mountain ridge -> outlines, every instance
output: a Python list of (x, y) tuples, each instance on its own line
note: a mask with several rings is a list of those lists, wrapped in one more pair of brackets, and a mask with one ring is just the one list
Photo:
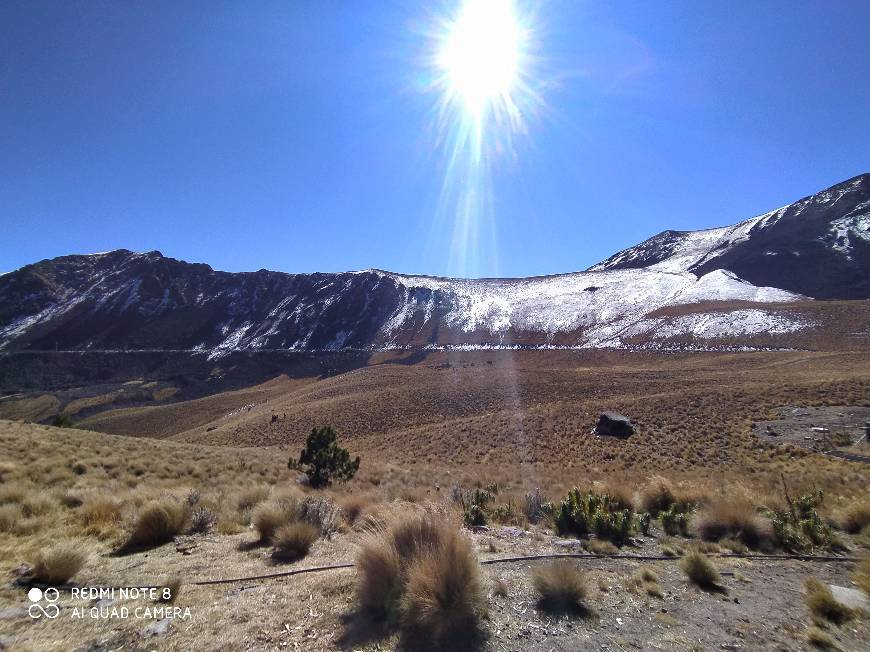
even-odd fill
[[(137, 253), (126, 249), (42, 260), (0, 276), (0, 350), (91, 349), (133, 348), (201, 350), (217, 356), (239, 349), (329, 350), (453, 346), (538, 346), (609, 347), (646, 346), (678, 338), (707, 342), (731, 338), (732, 344), (764, 333), (788, 333), (814, 327), (783, 308), (806, 298), (845, 299), (870, 298), (870, 174), (863, 174), (780, 208), (730, 226), (698, 231), (664, 231), (583, 271), (534, 277), (470, 279), (404, 274), (375, 269), (333, 273), (223, 272), (205, 263), (190, 263), (161, 255), (159, 251)], [(705, 314), (703, 319), (686, 315), (668, 318), (649, 316), (669, 306), (729, 301), (767, 305)], [(767, 304), (783, 304), (782, 311)]]

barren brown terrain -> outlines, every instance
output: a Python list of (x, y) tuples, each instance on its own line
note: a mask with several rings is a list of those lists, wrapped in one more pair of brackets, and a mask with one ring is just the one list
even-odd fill
[[(436, 506), (469, 537), (481, 566), (482, 613), (471, 648), (498, 650), (606, 649), (613, 650), (802, 649), (822, 635), (844, 650), (867, 649), (868, 625), (859, 608), (840, 625), (823, 620), (807, 606), (804, 580), (813, 577), (856, 594), (856, 561), (870, 550), (870, 533), (860, 514), (868, 514), (870, 465), (830, 457), (786, 441), (766, 441), (752, 425), (779, 418), (782, 406), (870, 408), (870, 352), (655, 353), (607, 351), (420, 351), (373, 354), (364, 366), (332, 374), (301, 374), (192, 400), (94, 411), (63, 429), (24, 421), (51, 418), (52, 391), (3, 399), (3, 414), (20, 419), (0, 421), (0, 445), (6, 453), (0, 472), (0, 646), (20, 650), (113, 649), (419, 649), (390, 626), (371, 622), (356, 608), (360, 567), (205, 586), (197, 582), (259, 576), (327, 565), (355, 564), (369, 524), (381, 514), (410, 514)], [(602, 539), (561, 534), (552, 517), (529, 522), (522, 507), (525, 493), (537, 488), (556, 505), (573, 485), (624, 496), (642, 513), (648, 487), (663, 478), (696, 507), (683, 533), (667, 533), (655, 515), (647, 533), (636, 530), (618, 549)], [(149, 600), (84, 601), (62, 593), (62, 616), (52, 621), (28, 617), (27, 568), (57, 541), (72, 541), (88, 558), (68, 586), (145, 586), (180, 578), (182, 589), (174, 605), (192, 609), (190, 619), (100, 619), (67, 617), (76, 607), (149, 605)], [(782, 513), (788, 499), (820, 489), (825, 497), (817, 509), (825, 537), (799, 550), (813, 560), (785, 558), (778, 542), (756, 549), (728, 539), (709, 541), (699, 514), (725, 502), (752, 505), (759, 515)], [(291, 563), (276, 561), (268, 545), (258, 542), (258, 506), (321, 497), (338, 507), (336, 526), (323, 529), (307, 555)], [(334, 426), (341, 444), (362, 460), (356, 478), (323, 491), (299, 485), (300, 473), (287, 467), (288, 458), (298, 456), (309, 430), (324, 423)], [(583, 613), (554, 613), (541, 607), (533, 579), (546, 559), (496, 561), (515, 557), (572, 553), (587, 586)], [(123, 546), (153, 501), (205, 506), (215, 521), (202, 532), (181, 528), (167, 543), (127, 551)], [(462, 527), (463, 506), (456, 503), (456, 488), (494, 487), (485, 527)], [(681, 571), (681, 554), (703, 550), (722, 575), (714, 589), (698, 587)], [(633, 418), (636, 432), (626, 439), (599, 436), (591, 432), (602, 410), (615, 410)]]

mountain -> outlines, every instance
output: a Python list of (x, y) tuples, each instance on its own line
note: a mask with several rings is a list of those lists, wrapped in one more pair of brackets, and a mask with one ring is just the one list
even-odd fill
[(754, 285), (776, 287), (820, 299), (870, 299), (870, 174), (863, 174), (789, 205), (729, 227), (697, 231), (665, 231), (635, 246), (620, 252), (589, 269), (593, 271), (646, 268), (664, 271), (691, 272), (699, 276), (718, 269), (726, 269)]
[(788, 206), (730, 227), (694, 232), (666, 231), (583, 272), (545, 277), (474, 280), (402, 275), (379, 270), (339, 273), (289, 274), (264, 270), (247, 273), (228, 273), (162, 256), (159, 252), (137, 253), (125, 250), (44, 260), (0, 276), (0, 350), (200, 350), (216, 357), (235, 350), (312, 350), (369, 349), (426, 346), (517, 346), (642, 347), (680, 345), (739, 346), (755, 338), (803, 331), (818, 326), (790, 306), (809, 298), (870, 298), (870, 175), (862, 175)]

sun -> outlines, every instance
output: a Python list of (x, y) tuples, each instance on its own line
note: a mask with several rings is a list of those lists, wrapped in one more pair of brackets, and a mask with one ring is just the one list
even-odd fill
[(461, 104), (464, 111), (474, 120), (481, 121), (488, 112), (514, 106), (512, 95), (517, 87), (524, 51), (524, 34), (513, 0), (464, 0), (452, 18), (446, 22), (437, 56), (437, 63), (448, 102)]

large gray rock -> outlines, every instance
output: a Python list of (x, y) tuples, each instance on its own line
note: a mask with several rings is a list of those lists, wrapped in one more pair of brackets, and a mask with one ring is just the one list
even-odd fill
[(623, 415), (614, 412), (606, 411), (601, 414), (595, 429), (596, 434), (607, 436), (613, 436), (625, 438), (631, 436), (634, 432), (633, 424), (629, 418)]

